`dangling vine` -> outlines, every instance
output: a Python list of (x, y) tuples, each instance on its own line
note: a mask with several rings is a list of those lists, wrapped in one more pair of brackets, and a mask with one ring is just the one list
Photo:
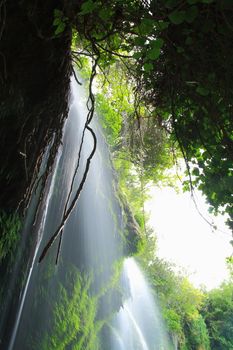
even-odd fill
[[(52, 246), (55, 240), (59, 237), (59, 241), (58, 246), (56, 258), (56, 265), (58, 261), (61, 248), (64, 226), (69, 217), (76, 206), (82, 190), (86, 181), (92, 159), (95, 153), (97, 144), (97, 140), (94, 130), (89, 126), (93, 118), (95, 109), (95, 97), (93, 93), (93, 82), (97, 72), (96, 70), (100, 56), (98, 49), (93, 45), (93, 51), (95, 56), (93, 59), (92, 69), (89, 82), (89, 96), (87, 102), (87, 107), (88, 111), (85, 124), (83, 130), (81, 138), (81, 142), (78, 154), (77, 162), (72, 179), (69, 192), (64, 207), (62, 219), (60, 224), (48, 242), (45, 246), (39, 258), (39, 263), (43, 260), (51, 246)], [(93, 140), (93, 146), (92, 150), (87, 159), (85, 169), (80, 183), (72, 201), (69, 206), (70, 197), (73, 191), (74, 183), (79, 168), (82, 149), (83, 148), (84, 138), (86, 131), (89, 131), (92, 136)]]

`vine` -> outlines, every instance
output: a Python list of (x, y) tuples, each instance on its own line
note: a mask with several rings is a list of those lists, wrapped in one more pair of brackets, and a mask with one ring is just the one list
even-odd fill
[[(93, 129), (89, 126), (93, 118), (95, 107), (95, 98), (92, 89), (94, 79), (96, 75), (96, 69), (100, 57), (98, 51), (95, 46), (93, 51), (94, 51), (96, 55), (94, 62), (92, 66), (92, 70), (89, 83), (89, 95), (87, 103), (88, 112), (85, 125), (82, 133), (81, 140), (80, 148), (79, 149), (77, 162), (72, 179), (69, 192), (66, 200), (63, 213), (62, 220), (60, 224), (48, 242), (45, 246), (39, 258), (39, 263), (43, 260), (51, 246), (52, 246), (55, 240), (59, 237), (59, 241), (58, 246), (56, 258), (56, 264), (58, 263), (61, 247), (64, 227), (66, 222), (74, 209), (75, 208), (86, 180), (89, 170), (91, 161), (95, 153), (97, 145), (97, 139)], [(69, 204), (70, 199), (73, 191), (74, 182), (79, 168), (82, 149), (86, 130), (87, 130), (91, 133), (93, 140), (93, 147), (91, 152), (86, 161), (86, 165), (82, 179), (72, 201), (70, 205)]]

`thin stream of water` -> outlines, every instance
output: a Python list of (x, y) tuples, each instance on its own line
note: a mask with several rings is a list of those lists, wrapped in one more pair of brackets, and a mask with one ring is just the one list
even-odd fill
[(113, 326), (115, 330), (112, 337), (112, 349), (117, 350), (117, 348), (119, 341), (115, 336), (116, 333), (124, 345), (123, 350), (163, 350), (174, 349), (168, 336), (162, 316), (158, 305), (158, 301), (153, 297), (146, 280), (140, 268), (134, 258), (127, 258), (124, 263), (123, 272), (125, 284), (129, 286), (130, 296), (125, 301), (122, 307), (113, 320)]
[(15, 340), (19, 325), (23, 309), (24, 306), (27, 293), (29, 284), (33, 270), (38, 258), (38, 253), (39, 249), (43, 236), (45, 224), (47, 216), (48, 209), (52, 194), (54, 187), (55, 179), (59, 157), (57, 157), (56, 162), (55, 171), (54, 169), (52, 180), (50, 185), (48, 194), (46, 199), (45, 204), (42, 210), (42, 217), (40, 220), (38, 231), (37, 241), (35, 251), (29, 272), (26, 282), (24, 290), (22, 296), (18, 312), (16, 318), (15, 323), (10, 341), (9, 348), (9, 350), (12, 350), (14, 346)]

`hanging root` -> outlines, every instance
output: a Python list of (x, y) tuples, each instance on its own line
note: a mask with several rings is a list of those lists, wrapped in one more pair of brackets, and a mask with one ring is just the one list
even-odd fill
[[(88, 110), (86, 122), (83, 130), (82, 135), (81, 142), (79, 150), (77, 163), (72, 179), (70, 188), (64, 208), (62, 219), (61, 223), (48, 242), (44, 248), (39, 258), (39, 263), (43, 260), (47, 253), (50, 248), (58, 237), (60, 235), (57, 253), (56, 258), (56, 265), (58, 262), (61, 248), (64, 226), (70, 215), (76, 205), (84, 185), (88, 174), (91, 161), (95, 153), (97, 144), (97, 139), (95, 134), (93, 130), (89, 125), (93, 119), (95, 104), (95, 98), (92, 89), (92, 85), (96, 72), (98, 62), (99, 58), (99, 54), (98, 50), (93, 50), (96, 54), (92, 68), (92, 72), (90, 77), (89, 90), (89, 96), (87, 102), (87, 106)], [(82, 149), (86, 130), (90, 132), (93, 138), (94, 143), (93, 148), (88, 158), (87, 158), (85, 170), (82, 179), (74, 197), (69, 207), (68, 207), (71, 196), (73, 189), (75, 179), (79, 168)]]
[[(42, 253), (39, 258), (39, 263), (43, 260), (51, 246), (52, 246), (54, 242), (61, 232), (62, 235), (64, 227), (64, 226), (70, 215), (75, 207), (77, 202), (79, 198), (87, 177), (89, 170), (91, 161), (95, 153), (97, 144), (97, 139), (95, 134), (93, 130), (87, 124), (86, 128), (92, 135), (94, 143), (93, 148), (87, 160), (85, 169), (82, 180), (79, 186), (74, 198), (71, 203), (69, 207), (63, 216), (61, 224), (59, 226), (46, 245), (43, 250)], [(59, 252), (58, 250), (56, 261), (58, 261)]]

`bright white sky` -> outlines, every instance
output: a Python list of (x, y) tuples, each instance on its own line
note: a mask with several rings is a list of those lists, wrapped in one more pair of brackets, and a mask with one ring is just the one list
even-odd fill
[[(224, 224), (224, 217), (215, 218), (215, 223), (218, 224), (219, 229), (224, 232), (215, 231), (213, 232), (211, 228), (198, 213), (189, 193), (181, 193), (177, 194), (175, 190), (166, 186), (165, 188), (152, 188), (150, 191), (152, 198), (146, 202), (145, 208), (147, 212), (150, 212), (150, 218), (149, 223), (156, 233), (158, 241), (158, 256), (172, 262), (186, 270), (190, 276), (190, 280), (197, 288), (204, 284), (208, 290), (217, 287), (228, 275), (225, 261), (226, 257), (232, 254), (232, 248), (229, 242), (231, 239), (231, 233)], [(204, 198), (198, 193), (197, 205), (206, 218), (210, 218)]]

